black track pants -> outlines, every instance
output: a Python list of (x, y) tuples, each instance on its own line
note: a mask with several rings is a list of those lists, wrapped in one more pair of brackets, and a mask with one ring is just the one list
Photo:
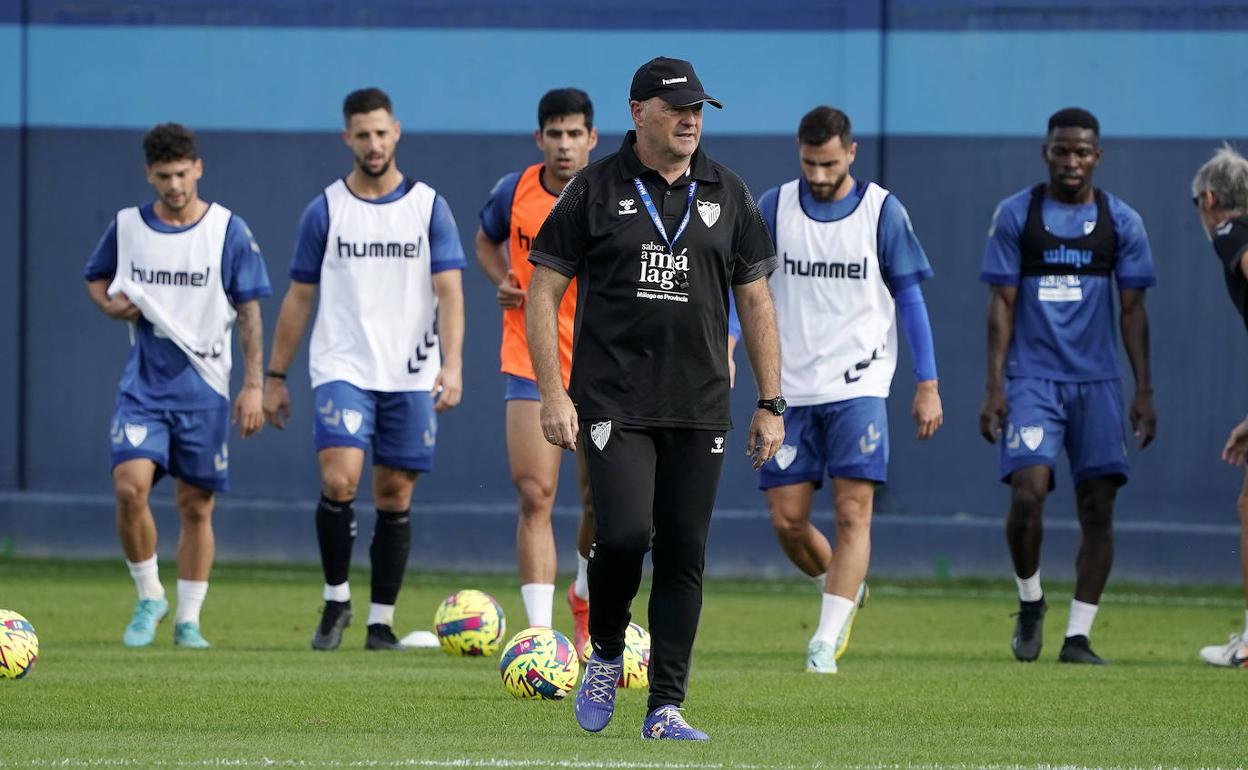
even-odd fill
[(649, 709), (668, 704), (681, 705), (686, 693), (692, 648), (701, 610), (705, 546), (726, 444), (724, 431), (629, 426), (615, 421), (591, 420), (583, 423), (579, 441), (584, 442), (595, 515), (595, 530), (588, 570), (590, 597), (589, 628), (594, 647), (601, 658), (615, 658), (623, 652), (625, 630), (631, 620), (630, 605), (638, 590), (646, 550), (652, 550), (653, 582), (649, 610), (651, 642)]

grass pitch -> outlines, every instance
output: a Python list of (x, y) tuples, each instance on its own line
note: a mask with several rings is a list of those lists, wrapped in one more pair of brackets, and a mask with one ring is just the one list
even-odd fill
[[(119, 559), (115, 564), (0, 560), (0, 606), (26, 614), (40, 635), (41, 659), (26, 680), (0, 682), (0, 766), (569, 767), (733, 768), (951, 766), (1243, 767), (1248, 749), (1243, 707), (1248, 700), (1248, 672), (1207, 668), (1195, 656), (1200, 646), (1220, 640), (1243, 619), (1236, 589), (1163, 590), (1111, 587), (1093, 635), (1094, 648), (1114, 664), (1102, 670), (1056, 664), (1070, 587), (1047, 585), (1050, 607), (1042, 660), (1026, 665), (1014, 662), (1008, 648), (1015, 602), (1009, 583), (873, 583), (872, 601), (860, 614), (838, 676), (805, 675), (802, 655), (820, 606), (817, 591), (807, 582), (708, 582), (686, 714), (713, 738), (705, 746), (640, 740), (645, 692), (622, 691), (612, 725), (596, 736), (576, 727), (570, 703), (518, 702), (501, 689), (496, 659), (456, 659), (435, 650), (390, 654), (362, 650), (368, 577), (355, 573), (357, 619), (337, 653), (313, 653), (308, 642), (319, 612), (319, 571), (309, 568), (218, 566), (203, 614), (203, 630), (215, 648), (205, 652), (176, 650), (168, 617), (151, 649), (127, 650), (119, 642), (133, 605), (133, 587)], [(521, 628), (524, 616), (515, 579), (411, 574), (400, 599), (396, 632), (429, 626), (438, 601), (456, 589), (474, 587), (493, 593), (508, 615), (508, 636)], [(570, 632), (568, 611), (557, 592), (556, 626)], [(165, 583), (172, 588), (172, 565), (165, 565)], [(635, 614), (644, 625), (644, 594)]]

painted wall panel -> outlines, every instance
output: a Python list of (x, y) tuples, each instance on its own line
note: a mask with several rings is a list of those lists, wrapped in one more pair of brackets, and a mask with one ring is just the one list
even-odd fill
[[(887, 81), (883, 96), (887, 118), (884, 129), (887, 134), (975, 136), (1032, 136), (1054, 110), (1073, 105), (1086, 106), (1098, 115), (1106, 136), (1151, 137), (1219, 137), (1241, 135), (1248, 124), (1248, 106), (1227, 84), (1243, 82), (1248, 73), (1248, 63), (1242, 55), (1245, 38), (1243, 32), (902, 32), (889, 33), (886, 41)], [(1219, 73), (1216, 78), (1199, 74), (1208, 66)]]
[[(306, 131), (337, 131), (342, 97), (355, 88), (376, 84), (390, 93), (407, 131), (501, 134), (532, 131), (537, 99), (550, 88), (576, 84), (595, 98), (604, 131), (631, 129), (627, 109), (628, 90), (635, 68), (655, 55), (673, 55), (693, 61), (705, 88), (726, 105), (707, 120), (719, 132), (739, 134), (776, 133), (813, 104), (831, 100), (863, 115), (862, 131), (875, 132), (876, 98), (860, 78), (878, 65), (879, 32), (632, 32), (525, 30), (398, 30), (142, 27), (72, 27), (37, 25), (30, 27), (30, 123), (37, 126), (143, 128), (172, 118), (203, 129)], [(210, 69), (193, 82), (194, 71), (168, 66), (169, 61), (212, 62)], [(764, 61), (783, 61), (783, 66), (759, 66)], [(571, 75), (568, 62), (578, 63)]]

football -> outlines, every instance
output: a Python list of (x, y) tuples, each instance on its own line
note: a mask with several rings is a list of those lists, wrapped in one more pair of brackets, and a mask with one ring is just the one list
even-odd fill
[[(648, 674), (651, 649), (650, 634), (642, 627), (635, 622), (628, 625), (625, 636), (625, 648), (623, 654), (623, 668), (617, 686), (632, 689), (647, 689), (649, 684)], [(593, 649), (588, 642), (583, 651), (583, 655), (587, 660)]]
[(39, 645), (35, 630), (26, 618), (15, 612), (7, 610), (0, 610), (0, 678), (19, 679), (27, 675), (33, 667), (38, 657)]
[(516, 698), (538, 700), (558, 700), (563, 698), (575, 687), (580, 667), (578, 657), (571, 642), (561, 632), (545, 627), (531, 627), (520, 632), (510, 639), (504, 648), (500, 662), (500, 672), (504, 688)]
[(434, 620), (434, 627), (442, 650), (450, 655), (471, 656), (491, 656), (497, 652), (505, 631), (505, 618), (500, 606), (493, 597), (481, 591), (469, 589), (460, 591), (445, 598), (438, 608)]

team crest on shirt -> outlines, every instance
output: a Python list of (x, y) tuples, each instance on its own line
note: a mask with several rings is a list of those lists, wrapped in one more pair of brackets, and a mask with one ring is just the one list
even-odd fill
[(797, 449), (794, 445), (782, 444), (776, 452), (774, 458), (776, 464), (781, 471), (786, 470), (792, 463), (796, 457)]
[(708, 202), (698, 199), (696, 202), (698, 214), (707, 227), (710, 228), (716, 223), (720, 216), (721, 210), (720, 204), (715, 202)]
[(341, 410), (342, 416), (342, 421), (343, 425), (350, 434), (354, 435), (359, 429), (362, 423), (362, 413), (357, 410), (345, 408)]
[(124, 426), (124, 433), (126, 438), (133, 447), (137, 447), (141, 445), (147, 437), (148, 431), (147, 427), (141, 424), (127, 423)]
[(590, 436), (592, 441), (599, 451), (603, 450), (609, 439), (612, 427), (612, 423), (608, 420), (591, 424), (590, 429)]
[(1021, 441), (1028, 449), (1034, 452), (1040, 445), (1044, 436), (1044, 429), (1040, 426), (1025, 426), (1018, 429), (1018, 434)]
[(1083, 232), (1085, 236), (1091, 234), (1095, 228), (1096, 224), (1096, 220), (1090, 221), (1085, 220), (1083, 224)]

